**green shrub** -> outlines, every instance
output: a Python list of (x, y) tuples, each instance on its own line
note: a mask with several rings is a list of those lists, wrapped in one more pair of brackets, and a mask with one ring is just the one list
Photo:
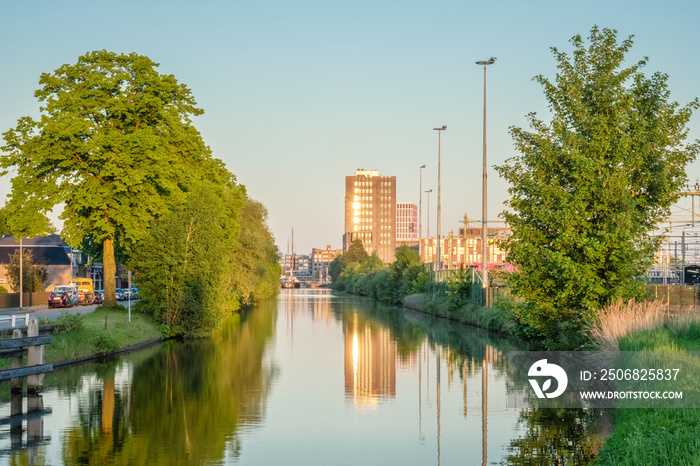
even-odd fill
[(59, 333), (80, 332), (84, 327), (83, 315), (78, 314), (71, 314), (68, 310), (63, 310), (60, 315), (57, 319), (57, 326), (55, 331)]
[(97, 331), (93, 338), (93, 344), (96, 349), (98, 354), (104, 354), (113, 352), (120, 348), (120, 344), (114, 335), (103, 331)]
[(7, 294), (8, 292), (6, 288), (2, 286), (0, 286), (0, 294)]

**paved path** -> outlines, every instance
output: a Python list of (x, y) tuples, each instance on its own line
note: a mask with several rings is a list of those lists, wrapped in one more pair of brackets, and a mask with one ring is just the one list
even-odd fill
[[(55, 308), (49, 309), (48, 304), (44, 304), (23, 308), (21, 312), (19, 308), (0, 309), (0, 316), (21, 315), (28, 313), (30, 318), (37, 318), (42, 325), (46, 317), (50, 320), (52, 320), (60, 316), (63, 311), (67, 311), (73, 314), (81, 314), (81, 315), (93, 312), (97, 306), (96, 304), (84, 306), (78, 305), (67, 308)], [(0, 329), (9, 328), (11, 327), (11, 322), (0, 322)], [(128, 307), (128, 301), (120, 301), (118, 303)], [(133, 305), (136, 301), (132, 301)]]

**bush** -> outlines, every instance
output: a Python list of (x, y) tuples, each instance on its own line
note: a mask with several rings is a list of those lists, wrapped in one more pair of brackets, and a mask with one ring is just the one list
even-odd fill
[(71, 314), (68, 310), (63, 310), (60, 315), (57, 319), (57, 326), (55, 331), (59, 333), (80, 332), (84, 327), (83, 315), (78, 314)]
[(119, 349), (120, 345), (116, 338), (112, 334), (102, 331), (97, 331), (93, 338), (93, 344), (96, 349), (98, 354), (103, 354), (110, 353)]
[(0, 286), (0, 294), (7, 294), (8, 292), (6, 288), (2, 286)]

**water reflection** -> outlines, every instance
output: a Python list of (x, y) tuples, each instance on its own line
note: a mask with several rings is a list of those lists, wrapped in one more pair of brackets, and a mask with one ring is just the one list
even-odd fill
[(345, 393), (346, 399), (351, 400), (358, 406), (369, 406), (376, 405), (380, 399), (394, 398), (396, 394), (396, 369), (397, 357), (396, 342), (391, 339), (389, 331), (384, 328), (372, 325), (366, 321), (361, 322), (357, 313), (349, 324), (344, 323), (343, 328), (345, 343)]
[[(45, 418), (43, 431), (31, 430), (36, 449), (2, 454), (5, 436), (0, 425), (0, 461), (9, 457), (13, 464), (332, 464), (587, 464), (600, 444), (601, 412), (529, 410), (521, 392), (508, 385), (508, 351), (523, 349), (511, 340), (476, 329), (352, 297), (335, 295), (326, 290), (282, 291), (278, 301), (257, 308), (239, 320), (230, 320), (215, 339), (168, 343), (112, 361), (59, 371), (47, 376), (42, 402), (55, 410)], [(29, 424), (20, 427), (20, 446), (23, 432), (30, 439)]]

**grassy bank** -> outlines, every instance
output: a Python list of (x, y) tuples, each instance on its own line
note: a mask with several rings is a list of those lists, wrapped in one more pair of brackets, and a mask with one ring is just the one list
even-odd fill
[[(665, 465), (700, 465), (700, 411), (693, 409), (621, 409), (615, 410), (615, 427), (601, 450), (596, 465), (638, 465), (642, 464)], [(659, 306), (644, 309), (627, 306), (627, 310), (623, 309), (613, 310), (605, 325), (608, 329), (607, 338), (598, 337), (604, 349), (618, 349), (622, 351), (700, 351), (700, 322), (689, 316), (666, 320)], [(673, 390), (696, 390), (697, 387), (674, 386)], [(628, 332), (624, 328), (634, 328)]]
[(455, 309), (450, 296), (443, 294), (419, 293), (406, 296), (403, 301), (403, 305), (407, 308), (466, 324), (473, 325), (493, 331), (514, 336), (515, 325), (510, 306), (505, 302), (496, 302), (492, 308), (486, 308), (475, 303), (469, 302)]
[(53, 334), (53, 342), (45, 347), (45, 361), (49, 363), (60, 363), (78, 360), (105, 354), (154, 340), (162, 339), (163, 335), (150, 316), (138, 313), (132, 312), (130, 323), (125, 307), (118, 305), (107, 307), (98, 307), (94, 312), (80, 316), (76, 315), (63, 315), (53, 322), (58, 324), (58, 328)]
[[(83, 315), (65, 314), (48, 323), (57, 324), (56, 330), (52, 333), (53, 339), (52, 343), (44, 346), (44, 359), (46, 363), (63, 364), (83, 360), (103, 355), (142, 344), (163, 339), (163, 334), (150, 316), (132, 311), (129, 323), (127, 310), (122, 305), (115, 305), (108, 307), (98, 306), (94, 312)], [(10, 363), (9, 359), (2, 359), (0, 363), (0, 367), (7, 368)]]

